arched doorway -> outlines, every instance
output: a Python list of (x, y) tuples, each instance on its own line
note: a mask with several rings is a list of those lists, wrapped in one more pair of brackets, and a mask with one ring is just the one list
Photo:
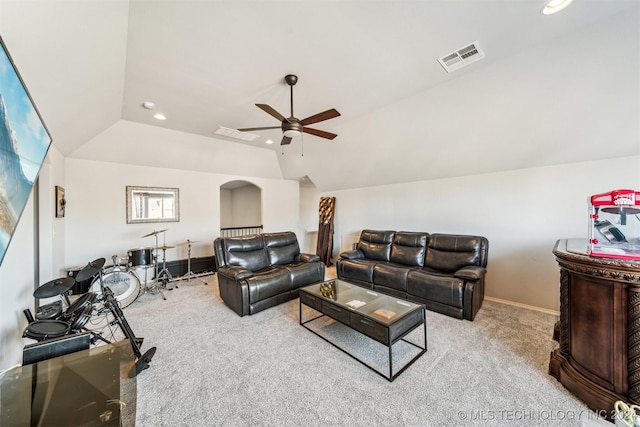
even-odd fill
[(235, 180), (226, 183), (220, 186), (220, 237), (230, 237), (254, 234), (258, 234), (262, 232), (262, 204), (261, 189), (249, 181)]

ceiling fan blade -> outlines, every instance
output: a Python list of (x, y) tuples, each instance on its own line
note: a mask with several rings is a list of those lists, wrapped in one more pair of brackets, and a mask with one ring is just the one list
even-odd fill
[(287, 145), (291, 143), (292, 139), (291, 137), (283, 136), (283, 138), (280, 145)]
[(245, 132), (260, 130), (273, 129), (281, 129), (281, 126), (275, 126), (271, 127), (263, 127), (247, 128), (237, 129), (238, 131)]
[(288, 121), (285, 117), (270, 106), (266, 104), (254, 104), (258, 107), (267, 113), (276, 118), (282, 122), (284, 121)]
[(340, 114), (336, 109), (332, 109), (313, 115), (304, 119), (299, 122), (303, 126), (323, 121), (340, 116)]
[(336, 134), (316, 129), (305, 127), (303, 127), (303, 132), (311, 134), (320, 137), (332, 140), (338, 135)]

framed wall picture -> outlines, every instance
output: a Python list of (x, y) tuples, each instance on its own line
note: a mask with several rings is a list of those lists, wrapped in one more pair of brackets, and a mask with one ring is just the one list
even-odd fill
[(63, 187), (57, 186), (55, 187), (56, 207), (56, 218), (63, 218), (65, 215), (65, 208), (66, 204), (65, 195), (65, 191)]
[(127, 219), (127, 224), (140, 223), (179, 222), (179, 188), (174, 188), (152, 187), (126, 186), (126, 197)]

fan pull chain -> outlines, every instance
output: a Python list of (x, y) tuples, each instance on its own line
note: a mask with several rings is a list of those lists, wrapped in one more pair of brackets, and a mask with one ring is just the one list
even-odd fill
[(304, 157), (304, 133), (301, 133), (301, 157)]

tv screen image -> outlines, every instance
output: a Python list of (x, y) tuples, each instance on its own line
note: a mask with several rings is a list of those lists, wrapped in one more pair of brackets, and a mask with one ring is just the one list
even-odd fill
[(2, 39), (0, 38), (0, 111), (0, 265), (1, 265), (11, 240), (29, 197), (51, 143), (51, 137)]

